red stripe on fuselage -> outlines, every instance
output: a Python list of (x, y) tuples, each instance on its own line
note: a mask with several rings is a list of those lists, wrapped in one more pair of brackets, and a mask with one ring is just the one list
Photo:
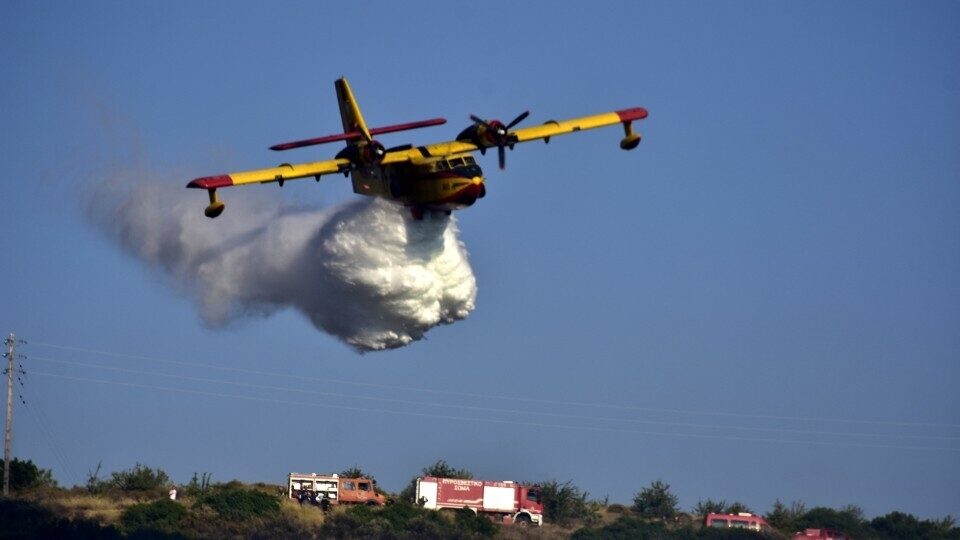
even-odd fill
[(449, 196), (433, 202), (422, 205), (429, 208), (452, 209), (471, 206), (479, 197), (483, 189), (483, 184), (476, 184), (472, 182), (462, 189)]

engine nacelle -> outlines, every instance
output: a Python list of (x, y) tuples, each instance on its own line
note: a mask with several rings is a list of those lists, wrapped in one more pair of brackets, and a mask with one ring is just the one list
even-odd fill
[(485, 124), (475, 123), (460, 132), (457, 136), (456, 140), (470, 142), (484, 149), (488, 147), (498, 146), (506, 138), (508, 131), (502, 122), (498, 120), (490, 120)]
[(378, 165), (382, 162), (386, 155), (386, 151), (384, 146), (378, 141), (373, 140), (348, 146), (335, 156), (339, 159), (346, 159), (355, 165), (372, 166)]

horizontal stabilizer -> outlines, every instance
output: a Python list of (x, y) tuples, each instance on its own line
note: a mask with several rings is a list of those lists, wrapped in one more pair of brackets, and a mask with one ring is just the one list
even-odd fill
[[(362, 133), (357, 131), (347, 133), (330, 135), (321, 137), (284, 143), (278, 144), (270, 147), (271, 150), (280, 151), (339, 141), (348, 141), (361, 140), (363, 137)], [(402, 124), (374, 128), (369, 130), (371, 135), (377, 135), (440, 125), (447, 123), (445, 118), (436, 118), (432, 119)]]

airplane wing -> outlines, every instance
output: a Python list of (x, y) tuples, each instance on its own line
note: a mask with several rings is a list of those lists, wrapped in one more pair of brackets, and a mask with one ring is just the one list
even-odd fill
[(213, 176), (196, 178), (187, 184), (187, 188), (207, 189), (210, 202), (204, 212), (207, 217), (214, 218), (220, 215), (224, 209), (224, 204), (217, 197), (217, 188), (256, 183), (278, 182), (282, 186), (285, 181), (293, 179), (312, 177), (319, 181), (321, 175), (341, 172), (350, 168), (350, 160), (340, 158), (331, 160), (299, 164), (283, 164), (274, 168), (237, 172)]
[(318, 179), (321, 175), (337, 173), (349, 169), (351, 161), (341, 158), (330, 160), (299, 164), (283, 164), (274, 168), (237, 172), (220, 175), (197, 178), (188, 183), (187, 187), (191, 188), (210, 189), (246, 184), (276, 182), (282, 183), (287, 180), (311, 177)]
[(647, 110), (643, 108), (632, 108), (623, 110), (605, 113), (561, 121), (549, 121), (541, 125), (517, 129), (509, 133), (518, 142), (524, 142), (542, 139), (547, 140), (555, 136), (622, 123), (626, 125), (635, 120), (641, 120), (648, 116)]
[(634, 120), (642, 120), (648, 116), (648, 110), (638, 107), (560, 121), (549, 121), (541, 125), (517, 129), (509, 132), (501, 138), (491, 134), (485, 138), (474, 126), (472, 132), (469, 127), (458, 140), (438, 143), (398, 150), (388, 151), (382, 163), (387, 164), (411, 160), (421, 157), (440, 156), (479, 151), (500, 146), (512, 147), (518, 143), (539, 140), (549, 141), (551, 137), (623, 123), (625, 135), (620, 144), (623, 149), (628, 150), (636, 147), (640, 140), (639, 134), (634, 133), (631, 125)]

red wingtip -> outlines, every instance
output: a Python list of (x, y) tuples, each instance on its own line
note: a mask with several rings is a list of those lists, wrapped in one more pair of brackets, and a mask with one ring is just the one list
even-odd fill
[(628, 121), (645, 119), (648, 115), (648, 111), (644, 108), (640, 107), (635, 107), (637, 108), (633, 108), (616, 111), (621, 121)]
[(193, 180), (187, 184), (186, 188), (213, 189), (222, 187), (233, 186), (233, 179), (228, 175), (216, 175), (218, 176), (201, 177)]

